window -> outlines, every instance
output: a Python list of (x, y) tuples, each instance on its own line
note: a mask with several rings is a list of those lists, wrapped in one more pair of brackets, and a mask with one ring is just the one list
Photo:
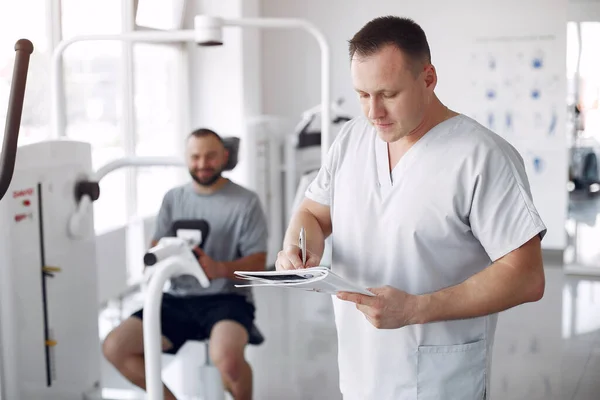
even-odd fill
[[(19, 1), (0, 1), (0, 119), (3, 123), (0, 136), (3, 140), (6, 114), (15, 58), (14, 45), (18, 39), (25, 38), (31, 41), (34, 46), (34, 51), (30, 58), (19, 139), (19, 146), (47, 139), (49, 137), (50, 101), (48, 94), (50, 80), (49, 75), (51, 52), (48, 37), (47, 11), (44, 6), (48, 3), (32, 0), (21, 0)], [(0, 149), (3, 143), (0, 139)]]
[(600, 70), (600, 56), (597, 50), (597, 43), (600, 42), (600, 23), (596, 22), (584, 22), (580, 24), (581, 34), (581, 50), (580, 73), (580, 101), (583, 107), (586, 133), (600, 140), (600, 115), (599, 110), (600, 88), (600, 78), (597, 71)]
[[(182, 102), (183, 59), (186, 47), (181, 44), (127, 43), (119, 41), (84, 41), (69, 46), (63, 54), (63, 79), (65, 115), (64, 134), (71, 139), (90, 143), (92, 148), (92, 165), (94, 170), (116, 159), (126, 156), (182, 156), (184, 129), (182, 121), (186, 114), (181, 112), (188, 104)], [(51, 125), (50, 73), (53, 46), (61, 40), (88, 34), (116, 34), (134, 29), (170, 27), (177, 28), (181, 22), (185, 1), (179, 0), (167, 6), (156, 0), (124, 2), (120, 0), (108, 0), (100, 2), (84, 2), (77, 0), (20, 0), (0, 2), (0, 119), (5, 120), (14, 61), (14, 44), (20, 38), (27, 38), (33, 42), (35, 50), (31, 57), (19, 141), (20, 145), (49, 139)], [(177, 167), (158, 167), (152, 168), (121, 169), (111, 173), (101, 181), (101, 198), (94, 203), (96, 233), (124, 226), (135, 216), (145, 217), (156, 214), (165, 192), (187, 177), (185, 169)], [(141, 7), (137, 20), (133, 20), (133, 11), (126, 8), (137, 5)], [(60, 33), (53, 24), (61, 21)], [(126, 21), (125, 15), (132, 15), (132, 21)]]
[[(178, 80), (181, 75), (179, 70), (181, 51), (177, 45), (135, 44), (134, 49), (134, 96), (136, 139), (136, 156), (169, 156), (182, 157), (183, 148), (181, 139), (183, 135), (179, 117), (182, 107), (179, 101), (181, 97)], [(165, 192), (181, 181), (183, 169), (178, 167), (153, 167), (137, 169), (137, 216), (147, 216), (156, 214), (160, 206)]]
[[(91, 143), (93, 167), (97, 169), (112, 160), (126, 156), (180, 156), (181, 120), (179, 100), (181, 45), (163, 45), (114, 41), (86, 42), (73, 44), (65, 53), (64, 71), (67, 102), (67, 119), (66, 134), (70, 138)], [(155, 215), (165, 192), (178, 182), (177, 176), (181, 174), (181, 168), (145, 167), (116, 170), (101, 181), (101, 197), (94, 205), (96, 233), (126, 225), (131, 217)], [(123, 24), (123, 2), (114, 0), (92, 3), (75, 0), (62, 0), (63, 38), (84, 34), (114, 34), (133, 28), (134, 24)], [(124, 97), (131, 90), (134, 99)], [(131, 89), (126, 83), (133, 81)]]
[[(577, 93), (574, 86), (577, 69), (579, 73), (578, 96), (575, 102), (580, 107), (583, 122), (580, 127), (584, 129), (581, 138), (594, 138), (600, 141), (600, 77), (597, 72), (600, 68), (600, 54), (596, 51), (597, 44), (600, 40), (600, 22), (584, 22), (578, 23), (572, 22), (567, 25), (567, 70), (568, 78), (572, 83), (570, 92), (572, 97)], [(579, 65), (577, 65), (577, 59), (580, 54)]]
[(168, 1), (160, 0), (138, 0), (136, 16), (136, 25), (148, 28), (166, 30), (170, 30), (181, 29), (183, 13), (185, 9), (185, 0), (172, 0)]
[[(66, 134), (69, 138), (90, 143), (92, 147), (92, 162), (94, 170), (126, 154), (124, 128), (122, 124), (123, 62), (124, 45), (120, 42), (112, 41), (86, 41), (71, 45), (64, 53), (63, 61), (66, 114)], [(121, 32), (122, 5), (120, 0), (108, 0), (100, 2), (84, 2), (77, 0), (62, 0), (62, 19), (63, 39), (85, 34), (112, 34)], [(95, 228), (97, 232), (124, 225), (127, 219), (126, 184), (127, 170), (114, 171), (101, 181), (101, 198), (94, 203)]]

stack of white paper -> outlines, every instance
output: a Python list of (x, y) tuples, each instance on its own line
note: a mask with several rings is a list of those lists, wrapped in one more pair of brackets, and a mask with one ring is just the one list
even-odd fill
[(252, 282), (248, 284), (236, 285), (236, 287), (286, 287), (331, 294), (335, 294), (342, 291), (359, 293), (371, 296), (376, 296), (364, 288), (350, 282), (332, 272), (329, 268), (321, 266), (309, 268), (281, 271), (235, 271), (234, 273), (238, 278), (250, 281)]

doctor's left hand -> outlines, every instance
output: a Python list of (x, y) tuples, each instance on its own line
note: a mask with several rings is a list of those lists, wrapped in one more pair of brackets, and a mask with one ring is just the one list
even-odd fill
[(344, 292), (340, 292), (336, 295), (339, 299), (352, 302), (356, 304), (356, 308), (363, 313), (369, 322), (375, 327), (379, 329), (395, 329), (415, 323), (417, 310), (417, 296), (412, 295), (390, 286), (367, 289), (377, 296), (369, 296), (356, 293)]

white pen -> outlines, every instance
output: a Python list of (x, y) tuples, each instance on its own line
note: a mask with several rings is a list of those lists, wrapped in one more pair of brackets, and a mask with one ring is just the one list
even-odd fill
[(306, 266), (306, 233), (304, 227), (301, 227), (299, 237), (299, 246), (301, 250), (301, 254), (303, 266)]

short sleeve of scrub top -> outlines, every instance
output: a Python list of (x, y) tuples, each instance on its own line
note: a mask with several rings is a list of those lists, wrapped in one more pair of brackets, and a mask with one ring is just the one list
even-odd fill
[(333, 142), (328, 151), (327, 158), (321, 167), (317, 175), (305, 192), (306, 197), (316, 202), (327, 206), (331, 206), (333, 193), (331, 184), (333, 172), (335, 165), (340, 160), (341, 143), (343, 139), (352, 129), (355, 124), (354, 120), (346, 123), (341, 130)]
[(526, 173), (526, 169), (522, 158), (514, 148), (504, 141), (496, 140), (495, 146), (489, 146), (482, 155), (484, 160), (477, 174), (473, 187), (469, 220), (473, 234), (480, 242), (492, 261), (496, 260), (516, 249), (538, 234), (542, 240), (547, 231), (534, 204)]

